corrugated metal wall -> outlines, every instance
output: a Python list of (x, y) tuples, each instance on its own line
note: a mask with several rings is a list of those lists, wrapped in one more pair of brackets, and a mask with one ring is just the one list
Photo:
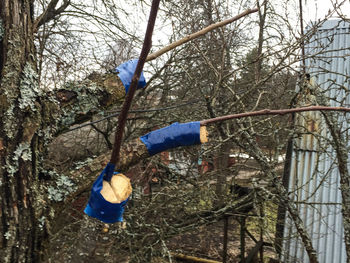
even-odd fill
[[(327, 141), (330, 137), (319, 112), (307, 112), (296, 116), (296, 124), (301, 134), (294, 142), (294, 147), (292, 159), (289, 187), (293, 200), (297, 202), (300, 214), (312, 240), (314, 247), (318, 253), (319, 262), (327, 263), (338, 262), (336, 263), (346, 262), (345, 245), (343, 241), (343, 228), (341, 210), (341, 198), (339, 176), (334, 152)], [(349, 107), (350, 98), (349, 94), (350, 86), (350, 23), (346, 23), (339, 20), (329, 20), (322, 25), (305, 45), (306, 57), (306, 72), (311, 74), (311, 81), (310, 86), (321, 88), (329, 99), (330, 106), (344, 106)], [(309, 262), (306, 252), (288, 215), (285, 222), (282, 256), (282, 262)], [(345, 130), (350, 127), (350, 121), (349, 116), (342, 113), (337, 113), (338, 119)], [(313, 104), (312, 92), (300, 101), (305, 107), (308, 103)]]

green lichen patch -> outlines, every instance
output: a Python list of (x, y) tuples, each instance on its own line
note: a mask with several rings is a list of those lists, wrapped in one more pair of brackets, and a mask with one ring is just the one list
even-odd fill
[(12, 163), (7, 157), (5, 163), (6, 163), (5, 167), (9, 176), (13, 176), (18, 170), (18, 163), (17, 165)]
[(4, 93), (9, 104), (16, 100), (18, 96), (18, 88), (17, 90), (19, 76), (21, 71), (21, 59), (22, 53), (21, 47), (23, 47), (23, 39), (21, 38), (21, 34), (19, 29), (14, 29), (11, 34), (11, 36), (8, 40), (7, 45), (7, 58), (10, 58), (6, 60), (2, 70), (2, 88), (4, 89)]
[(71, 193), (75, 191), (77, 188), (76, 186), (71, 179), (67, 176), (63, 175), (59, 175), (56, 173), (51, 171), (51, 172), (50, 176), (54, 176), (56, 180), (55, 181), (55, 185), (53, 186), (49, 186), (47, 190), (48, 192), (48, 198), (53, 201), (58, 202), (63, 201), (67, 195), (68, 196)]
[(90, 158), (90, 157), (82, 161), (75, 162), (74, 165), (74, 169), (77, 170), (78, 170), (89, 164), (89, 163), (93, 161), (93, 157), (94, 158), (97, 156), (92, 156), (92, 158)]
[(11, 236), (12, 236), (10, 231), (7, 231), (4, 235), (5, 239), (8, 240), (9, 240)]
[(62, 125), (68, 127), (74, 123), (79, 123), (80, 119), (85, 120), (85, 116), (90, 116), (99, 112), (100, 104), (99, 98), (100, 98), (103, 91), (96, 83), (89, 81), (77, 84), (71, 83), (66, 86), (68, 90), (70, 90), (77, 94), (76, 98), (71, 102), (62, 108), (62, 113), (63, 111), (61, 122)]
[(6, 169), (9, 175), (12, 176), (18, 171), (19, 167), (19, 163), (20, 159), (24, 161), (30, 161), (32, 158), (32, 152), (30, 146), (30, 144), (26, 142), (27, 143), (20, 143), (17, 147), (13, 154), (6, 157)]
[(38, 75), (36, 71), (31, 64), (27, 63), (24, 68), (23, 70), (21, 79), (20, 84), (20, 94), (19, 107), (22, 109), (31, 109), (32, 111), (36, 111), (37, 109), (36, 103), (37, 98), (42, 96), (43, 92), (40, 88), (38, 84)]
[(4, 115), (4, 119), (3, 123), (4, 127), (4, 131), (5, 131), (8, 138), (13, 139), (14, 137), (15, 131), (13, 128), (15, 122), (16, 124), (16, 118), (14, 112), (14, 105), (10, 105), (10, 106), (7, 110)]
[(13, 160), (13, 161), (18, 162), (19, 159), (21, 159), (25, 161), (30, 161), (32, 156), (31, 148), (29, 143), (20, 143), (16, 149), (14, 153)]
[(38, 221), (39, 221), (39, 225), (38, 225), (41, 231), (42, 230), (44, 229), (44, 226), (46, 222), (46, 218), (47, 217), (44, 216), (40, 217)]
[[(14, 127), (18, 127), (19, 120), (18, 116), (15, 111), (17, 110), (15, 106), (18, 98), (19, 89), (18, 88), (18, 81), (20, 78), (21, 66), (21, 62), (19, 58), (21, 57), (21, 47), (23, 44), (23, 38), (22, 40), (18, 31), (14, 30), (13, 33), (8, 41), (7, 52), (7, 57), (11, 59), (6, 59), (2, 70), (2, 74), (3, 74), (1, 83), (2, 85), (2, 92), (0, 100), (1, 104), (1, 114), (2, 116), (1, 121), (2, 127), (6, 135), (9, 139), (13, 139), (18, 131), (19, 130)], [(2, 24), (0, 27), (1, 29), (3, 25)]]
[(56, 98), (60, 103), (60, 108), (61, 116), (58, 118), (59, 122), (57, 126), (58, 128), (58, 132), (63, 132), (69, 127), (74, 124), (82, 123), (89, 120), (94, 115), (98, 113), (112, 105), (118, 104), (125, 98), (125, 89), (118, 76), (114, 74), (106, 74), (104, 75), (100, 75), (93, 79), (86, 79), (80, 82), (74, 82), (66, 83), (63, 89), (60, 90), (59, 94), (56, 94)]

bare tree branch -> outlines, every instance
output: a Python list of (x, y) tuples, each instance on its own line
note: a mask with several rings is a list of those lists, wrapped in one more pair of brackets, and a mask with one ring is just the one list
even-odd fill
[(138, 83), (139, 78), (141, 74), (143, 67), (152, 44), (152, 35), (159, 6), (160, 0), (153, 0), (148, 22), (147, 30), (146, 31), (143, 46), (141, 52), (140, 57), (137, 64), (128, 93), (123, 104), (122, 110), (118, 118), (118, 125), (117, 130), (115, 134), (115, 138), (114, 145), (111, 157), (110, 163), (115, 164), (119, 162), (120, 157), (120, 153), (119, 153), (125, 126), (128, 112), (131, 106), (132, 100), (136, 90)]
[(251, 112), (240, 113), (236, 114), (223, 116), (215, 118), (203, 120), (199, 123), (203, 126), (217, 122), (225, 121), (227, 120), (241, 118), (254, 116), (271, 115), (283, 115), (300, 112), (311, 111), (337, 111), (350, 112), (350, 108), (342, 107), (338, 107), (318, 106), (307, 106), (309, 107), (304, 107), (288, 109), (273, 110), (269, 109), (265, 109), (257, 111)]
[(167, 46), (147, 56), (146, 62), (150, 61), (173, 49), (188, 42), (205, 34), (217, 28), (221, 27), (238, 20), (241, 18), (258, 11), (258, 7), (253, 9), (249, 9), (236, 16), (231, 18), (211, 25), (199, 31), (189, 35), (179, 40), (174, 42)]
[(48, 6), (39, 17), (35, 20), (34, 25), (34, 32), (36, 32), (39, 27), (44, 24), (48, 22), (56, 17), (66, 10), (65, 9), (69, 6), (70, 2), (70, 0), (64, 0), (62, 4), (59, 8), (55, 9), (59, 1), (60, 0), (52, 0), (49, 4)]

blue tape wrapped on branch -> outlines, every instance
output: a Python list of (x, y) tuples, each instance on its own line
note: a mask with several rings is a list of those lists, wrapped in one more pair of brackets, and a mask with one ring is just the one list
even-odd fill
[[(131, 193), (130, 179), (121, 174), (114, 172), (115, 168), (115, 164), (109, 163), (95, 181), (93, 185), (88, 203), (84, 211), (88, 215), (98, 219), (103, 222), (107, 223), (122, 222), (123, 218), (124, 208), (128, 200)], [(201, 129), (200, 122), (191, 122), (187, 123), (175, 123), (167, 127), (153, 131), (139, 138), (145, 145), (148, 151), (151, 156), (163, 151), (182, 146), (187, 146), (201, 144), (203, 138), (201, 138)]]
[(200, 122), (178, 123), (177, 122), (168, 126), (151, 132), (141, 137), (140, 138), (147, 148), (149, 153), (151, 156), (166, 150), (174, 148), (181, 146), (188, 146), (192, 145), (201, 144), (200, 135)]
[[(88, 215), (98, 219), (106, 223), (122, 222), (123, 218), (124, 208), (129, 198), (131, 191), (131, 187), (130, 180), (123, 175), (115, 179), (114, 175), (119, 174), (114, 172), (115, 168), (115, 164), (109, 163), (101, 173), (96, 180), (93, 185), (88, 203), (84, 211)], [(138, 60), (134, 59), (123, 63), (116, 68), (115, 71), (117, 73), (125, 88), (126, 94), (128, 91), (137, 66)], [(138, 83), (138, 88), (143, 88), (147, 85), (142, 71)], [(127, 198), (121, 198), (124, 200), (120, 200), (121, 196), (125, 197), (127, 194)], [(117, 183), (121, 181), (121, 186)], [(122, 194), (121, 191), (125, 191)]]
[[(84, 211), (88, 215), (98, 219), (103, 222), (108, 223), (122, 222), (123, 218), (124, 208), (127, 203), (129, 198), (127, 198), (121, 202), (117, 203), (108, 202), (101, 193), (107, 182), (111, 181), (112, 177), (118, 174), (117, 172), (114, 172), (115, 167), (112, 163), (108, 163), (104, 170), (101, 173), (96, 180), (93, 185), (88, 203)], [(112, 189), (107, 191), (109, 191), (113, 193)]]
[[(116, 68), (115, 70), (123, 84), (125, 88), (126, 93), (128, 92), (134, 73), (135, 72), (138, 61), (138, 59), (134, 59), (123, 63), (117, 67)], [(144, 88), (146, 85), (146, 81), (142, 71), (138, 82), (138, 84), (137, 89)]]
[[(124, 211), (124, 207), (128, 199), (131, 192), (131, 187), (130, 180), (126, 183), (113, 183), (113, 180), (118, 182), (118, 175), (113, 175), (115, 166), (119, 161), (119, 153), (121, 141), (123, 133), (119, 131), (124, 129), (126, 114), (130, 106), (134, 94), (132, 91), (127, 98), (126, 102), (123, 106), (123, 110), (118, 121), (118, 129), (116, 135), (116, 142), (112, 152), (111, 161), (105, 168), (94, 183), (91, 192), (91, 196), (85, 209), (85, 213), (102, 221), (108, 223), (112, 223), (123, 220), (122, 216)], [(147, 148), (150, 155), (156, 154), (160, 152), (180, 146), (187, 146), (201, 143), (200, 122), (192, 122), (183, 124), (175, 123), (167, 127), (148, 133), (140, 138)], [(160, 0), (153, 0), (145, 38), (140, 57), (139, 70), (142, 69), (151, 45), (151, 37)], [(125, 88), (127, 94), (131, 84), (138, 64), (138, 60), (132, 60), (122, 64), (115, 69)], [(142, 71), (138, 83), (138, 89), (147, 86)], [(124, 189), (123, 194), (118, 190), (119, 186)], [(121, 202), (113, 202), (109, 200), (121, 200)], [(139, 71), (138, 71), (135, 77), (139, 77)]]

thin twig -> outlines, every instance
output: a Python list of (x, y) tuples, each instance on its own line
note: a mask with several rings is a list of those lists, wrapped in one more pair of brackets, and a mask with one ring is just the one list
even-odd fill
[(123, 104), (122, 110), (118, 118), (118, 126), (115, 134), (115, 138), (113, 150), (111, 156), (110, 163), (115, 165), (119, 162), (120, 153), (119, 155), (122, 140), (128, 112), (130, 108), (138, 83), (139, 78), (141, 74), (143, 67), (152, 44), (152, 35), (159, 6), (160, 0), (153, 0), (149, 17), (147, 28), (145, 35), (143, 46), (141, 52), (135, 72), (133, 76), (131, 84), (127, 95), (125, 100)]
[(200, 121), (201, 126), (203, 126), (217, 122), (225, 121), (227, 120), (248, 117), (266, 115), (283, 115), (293, 113), (309, 111), (337, 111), (350, 112), (350, 108), (342, 107), (338, 107), (316, 106), (307, 106), (309, 107), (304, 107), (287, 109), (283, 109), (275, 110), (265, 109), (258, 111), (248, 112), (229, 115), (219, 117)]
[(226, 20), (213, 24), (199, 31), (189, 35), (179, 40), (174, 42), (167, 46), (147, 56), (146, 62), (150, 61), (173, 49), (181, 45), (201, 36), (219, 27), (221, 27), (238, 20), (241, 18), (250, 14), (258, 11), (258, 7), (253, 9), (249, 9), (243, 12), (236, 16)]

